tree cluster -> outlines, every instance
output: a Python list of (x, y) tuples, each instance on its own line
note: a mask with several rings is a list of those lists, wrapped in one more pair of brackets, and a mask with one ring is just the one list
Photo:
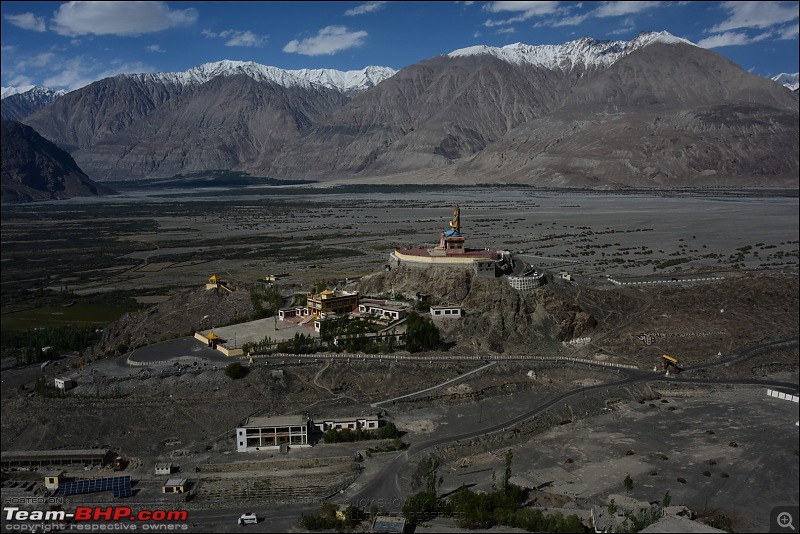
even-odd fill
[[(371, 323), (366, 319), (358, 317), (352, 318), (347, 315), (342, 315), (332, 319), (328, 319), (321, 322), (320, 329), (320, 342), (327, 344), (328, 349), (333, 350), (337, 348), (346, 350), (352, 352), (364, 351), (371, 342), (366, 336), (371, 330)], [(338, 337), (339, 343), (338, 348), (334, 342)]]
[(339, 532), (351, 529), (361, 521), (362, 513), (358, 508), (349, 505), (343, 512), (342, 516), (337, 516), (337, 505), (322, 501), (320, 504), (320, 512), (316, 514), (303, 515), (301, 522), (308, 531), (331, 530)]
[[(24, 365), (58, 358), (65, 352), (73, 351), (81, 352), (92, 346), (100, 340), (100, 333), (96, 327), (86, 327), (70, 325), (66, 326), (34, 329), (22, 331), (5, 330), (0, 333), (0, 343), (4, 354), (17, 354), (17, 364)], [(45, 347), (52, 347), (47, 351), (41, 351)]]
[(504, 475), (500, 488), (493, 486), (492, 493), (477, 493), (463, 486), (447, 500), (440, 500), (437, 495), (437, 484), (441, 484), (442, 480), (437, 478), (438, 461), (428, 460), (427, 465), (426, 489), (409, 498), (403, 508), (404, 515), (409, 522), (415, 523), (436, 517), (450, 517), (462, 528), (486, 530), (497, 524), (522, 529), (533, 532), (582, 532), (586, 530), (580, 518), (574, 514), (564, 518), (562, 513), (545, 514), (538, 510), (521, 508), (527, 497), (526, 491), (510, 482), (511, 472), (512, 450), (506, 454)]
[(317, 349), (317, 344), (313, 337), (302, 334), (297, 332), (291, 340), (282, 341), (277, 343), (277, 351), (282, 352), (296, 354), (309, 354), (315, 352)]
[(437, 350), (441, 349), (443, 345), (438, 328), (429, 320), (412, 311), (408, 315), (407, 319), (406, 342), (406, 349), (410, 352), (416, 352)]
[(278, 289), (274, 287), (255, 286), (250, 289), (250, 298), (253, 309), (252, 320), (260, 319), (274, 315), (279, 308), (283, 305), (283, 297)]
[(234, 380), (240, 379), (245, 377), (248, 373), (248, 369), (239, 362), (232, 362), (227, 366), (225, 371), (227, 376)]
[(387, 422), (386, 425), (375, 430), (367, 430), (360, 428), (353, 430), (345, 428), (341, 430), (331, 429), (324, 432), (323, 437), (325, 443), (352, 442), (379, 439), (393, 439), (397, 438), (401, 435), (393, 422)]
[(429, 458), (419, 467), (425, 471), (426, 485), (425, 489), (410, 497), (404, 503), (402, 512), (407, 521), (412, 524), (416, 524), (439, 517), (450, 517), (449, 503), (439, 500), (437, 490), (437, 484), (441, 484), (441, 480), (438, 476), (438, 469), (440, 464), (439, 459)]

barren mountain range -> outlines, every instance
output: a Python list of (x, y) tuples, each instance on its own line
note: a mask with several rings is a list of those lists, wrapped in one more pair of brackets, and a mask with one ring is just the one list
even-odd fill
[(22, 86), (24, 87), (3, 88), (2, 93), (2, 100), (1, 113), (2, 120), (7, 120), (18, 121), (35, 112), (50, 103), (65, 95), (67, 91), (33, 86)]
[(558, 46), (471, 47), (417, 63), (398, 72), (374, 67), (346, 75), (332, 71), (289, 71), (238, 62), (210, 64), (182, 73), (115, 76), (65, 94), (22, 120), (44, 136), (69, 151), (83, 170), (95, 180), (135, 180), (214, 170), (236, 170), (269, 178), (331, 180), (401, 179), (426, 183), (435, 180), (456, 183), (508, 183), (574, 187), (753, 185), (798, 187), (798, 93), (766, 78), (751, 75), (718, 54), (663, 32), (642, 34), (631, 41), (599, 41), (585, 38)]
[(39, 135), (34, 129), (18, 122), (2, 120), (2, 149), (0, 158), (2, 162), (1, 195), (2, 203), (6, 203), (69, 198), (76, 196), (89, 196), (115, 194), (109, 187), (94, 182), (78, 167), (70, 155)]

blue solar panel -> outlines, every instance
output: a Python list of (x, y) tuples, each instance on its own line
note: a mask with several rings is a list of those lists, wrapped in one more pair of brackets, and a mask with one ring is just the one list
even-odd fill
[(115, 491), (114, 493), (114, 497), (117, 498), (123, 498), (130, 497), (132, 493), (132, 491), (124, 491), (126, 492), (119, 491)]
[(131, 478), (130, 476), (124, 476), (122, 477), (116, 477), (113, 479), (113, 483), (112, 487), (113, 495), (116, 498), (130, 497), (132, 495)]
[(125, 497), (132, 495), (131, 482), (131, 477), (128, 475), (120, 477), (108, 477), (96, 479), (87, 479), (63, 483), (59, 485), (58, 493), (65, 496), (79, 494), (92, 493), (111, 490), (116, 498)]

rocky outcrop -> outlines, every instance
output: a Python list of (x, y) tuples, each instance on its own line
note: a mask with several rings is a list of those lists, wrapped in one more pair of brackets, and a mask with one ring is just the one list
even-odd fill
[(80, 196), (91, 196), (115, 194), (110, 188), (96, 183), (81, 170), (70, 155), (39, 135), (34, 129), (15, 121), (2, 121), (2, 169), (1, 194), (3, 203), (29, 202), (41, 200), (62, 199)]
[(598, 323), (589, 313), (580, 308), (571, 297), (558, 293), (555, 287), (545, 286), (531, 292), (519, 292), (512, 289), (503, 278), (490, 279), (478, 278), (469, 270), (437, 267), (417, 268), (402, 265), (390, 271), (377, 273), (362, 278), (359, 282), (359, 293), (371, 295), (392, 294), (409, 298), (425, 295), (442, 304), (461, 305), (466, 315), (460, 320), (439, 321), (439, 325), (446, 337), (460, 345), (500, 353), (512, 350), (529, 350), (542, 345), (553, 346), (559, 342), (588, 335)]
[(95, 351), (99, 355), (112, 355), (143, 346), (174, 338), (193, 335), (195, 331), (218, 327), (242, 321), (250, 317), (254, 313), (248, 290), (240, 289), (231, 292), (220, 290), (199, 288), (178, 290), (166, 301), (146, 309), (129, 313), (105, 328), (101, 342), (96, 346)]

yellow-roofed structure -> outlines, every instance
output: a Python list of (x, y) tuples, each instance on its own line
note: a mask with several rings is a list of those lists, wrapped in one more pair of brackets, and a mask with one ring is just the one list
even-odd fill
[(338, 291), (333, 291), (326, 289), (317, 294), (307, 293), (307, 305), (309, 316), (315, 316), (319, 317), (324, 313), (348, 314), (358, 308), (358, 292)]

